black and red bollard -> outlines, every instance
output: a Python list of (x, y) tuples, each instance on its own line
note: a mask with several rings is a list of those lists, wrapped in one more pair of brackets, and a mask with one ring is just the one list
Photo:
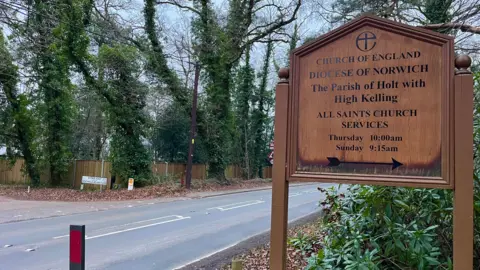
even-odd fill
[(70, 225), (70, 270), (85, 270), (85, 225)]

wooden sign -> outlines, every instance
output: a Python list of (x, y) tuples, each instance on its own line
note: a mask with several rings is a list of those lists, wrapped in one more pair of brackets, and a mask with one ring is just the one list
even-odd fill
[(292, 55), (289, 119), (288, 175), (290, 180), (316, 179), (320, 181), (355, 183), (382, 183), (387, 185), (436, 186), (452, 187), (452, 156), (451, 145), (453, 121), (451, 114), (453, 89), (453, 37), (447, 36), (371, 17), (364, 17), (331, 32), (311, 43), (295, 50)]
[(454, 188), (453, 231), (453, 269), (460, 270), (473, 269), (473, 263), (473, 77), (469, 69), (472, 60), (465, 55), (454, 58), (452, 37), (371, 16), (363, 16), (293, 51), (291, 58), (291, 70), (281, 69), (276, 90), (274, 142), (275, 150), (272, 177), (272, 205), (270, 259), (270, 269), (286, 270), (286, 253), (289, 187), (289, 181), (312, 181), (441, 188)]

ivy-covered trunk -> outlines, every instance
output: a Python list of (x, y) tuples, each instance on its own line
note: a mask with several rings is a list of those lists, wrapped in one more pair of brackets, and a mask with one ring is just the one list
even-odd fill
[(250, 113), (251, 109), (250, 110), (251, 103), (255, 89), (254, 81), (255, 79), (254, 71), (250, 64), (250, 49), (246, 50), (245, 65), (241, 67), (237, 75), (237, 86), (235, 91), (234, 98), (236, 105), (236, 114), (235, 123), (237, 127), (237, 134), (238, 138), (237, 148), (241, 151), (235, 154), (240, 163), (243, 173), (243, 177), (246, 179), (250, 179), (255, 172), (254, 166), (256, 158), (252, 150), (253, 146), (252, 121)]
[(63, 175), (67, 172), (69, 161), (71, 156), (70, 149), (70, 140), (72, 132), (71, 128), (73, 119), (73, 104), (72, 87), (69, 77), (69, 64), (68, 59), (61, 49), (63, 45), (59, 30), (63, 25), (54, 19), (59, 17), (62, 12), (61, 4), (44, 1), (36, 0), (33, 6), (35, 17), (34, 31), (38, 38), (34, 59), (33, 69), (39, 78), (38, 83), (39, 91), (43, 99), (42, 110), (45, 138), (45, 162), (49, 166), (51, 185), (59, 185), (62, 181)]
[(231, 144), (232, 133), (231, 103), (229, 90), (231, 82), (231, 77), (232, 65), (226, 64), (227, 65), (220, 66), (213, 72), (206, 89), (208, 96), (208, 106), (211, 118), (208, 124), (208, 139), (206, 142), (207, 148), (209, 152), (209, 169), (208, 173), (210, 177), (216, 178), (219, 183), (225, 184), (229, 183), (225, 176), (225, 170), (229, 162), (229, 152)]
[(104, 45), (100, 48), (99, 57), (100, 68), (105, 71), (104, 86), (112, 102), (107, 105), (109, 123), (113, 131), (111, 147), (112, 172), (121, 178), (123, 183), (127, 182), (129, 178), (134, 178), (137, 186), (146, 185), (151, 176), (151, 159), (146, 147), (142, 142), (146, 137), (146, 132), (149, 127), (148, 118), (144, 110), (146, 103), (147, 86), (137, 80), (141, 73), (138, 51), (134, 47), (118, 45), (113, 47)]
[(41, 78), (40, 86), (44, 95), (45, 117), (44, 122), (46, 126), (46, 152), (48, 156), (47, 162), (50, 167), (50, 172), (51, 184), (55, 186), (61, 184), (63, 175), (67, 172), (70, 155), (69, 149), (71, 134), (72, 112), (72, 97), (69, 80), (67, 74), (68, 67), (63, 67), (65, 70), (58, 69), (63, 65), (52, 53), (45, 51), (38, 61), (43, 67)]
[(0, 89), (2, 89), (8, 101), (10, 112), (9, 118), (13, 121), (13, 126), (12, 130), (4, 130), (9, 136), (14, 138), (14, 144), (21, 152), (24, 158), (26, 170), (31, 180), (32, 186), (38, 186), (40, 179), (40, 174), (38, 169), (37, 162), (33, 152), (34, 125), (31, 113), (28, 109), (29, 102), (27, 96), (24, 94), (19, 94), (17, 89), (18, 77), (17, 67), (13, 64), (13, 60), (7, 48), (3, 33), (0, 28)]
[(273, 48), (273, 42), (269, 41), (267, 44), (267, 49), (262, 70), (261, 77), (260, 85), (258, 89), (257, 97), (258, 103), (255, 109), (253, 114), (254, 126), (254, 136), (255, 140), (254, 155), (255, 156), (254, 169), (255, 173), (258, 173), (259, 178), (263, 178), (263, 165), (267, 157), (267, 153), (266, 149), (267, 145), (266, 139), (264, 133), (266, 126), (267, 115), (265, 106), (267, 99), (267, 82), (269, 70), (269, 66)]

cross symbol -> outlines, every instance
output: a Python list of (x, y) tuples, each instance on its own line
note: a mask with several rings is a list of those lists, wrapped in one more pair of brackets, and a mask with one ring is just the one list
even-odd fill
[[(376, 44), (376, 41), (375, 41), (371, 47), (371, 48), (368, 47), (369, 43), (369, 40), (376, 40), (376, 39), (376, 35), (374, 33), (370, 32), (363, 32), (357, 36), (356, 43), (357, 48), (362, 51), (368, 51), (374, 48)], [(359, 45), (362, 40), (364, 43), (363, 50)]]

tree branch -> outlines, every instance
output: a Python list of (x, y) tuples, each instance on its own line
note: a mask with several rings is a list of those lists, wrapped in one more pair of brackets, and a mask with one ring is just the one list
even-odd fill
[(167, 4), (175, 6), (179, 8), (188, 10), (193, 12), (197, 14), (198, 15), (200, 15), (200, 11), (197, 10), (191, 7), (183, 5), (174, 0), (170, 1), (156, 1), (156, 4)]
[(281, 20), (276, 23), (275, 23), (263, 31), (258, 33), (252, 38), (242, 47), (242, 51), (247, 47), (256, 42), (269, 35), (269, 34), (282, 27), (289, 24), (294, 21), (299, 10), (301, 5), (301, 0), (298, 0), (294, 10), (293, 13), (289, 19), (285, 20)]
[(443, 24), (432, 24), (428, 25), (420, 26), (419, 27), (432, 30), (449, 29), (458, 29), (462, 31), (463, 32), (467, 32), (475, 34), (480, 34), (480, 27), (470, 25), (466, 25), (461, 23), (445, 23)]
[[(117, 23), (111, 21), (109, 17), (108, 19), (95, 5), (93, 7), (97, 15), (107, 23), (110, 28), (114, 31), (116, 35), (130, 42), (136, 46), (140, 51), (145, 52), (146, 50), (142, 44), (138, 41), (131, 37), (124, 35), (120, 29), (118, 27)], [(95, 32), (87, 30), (85, 30), (91, 34), (99, 35), (102, 36), (101, 34), (93, 33)]]
[(265, 43), (267, 44), (271, 42), (276, 42), (287, 43), (291, 42), (289, 40), (277, 38), (269, 38), (271, 39), (262, 40), (258, 40), (257, 43)]

